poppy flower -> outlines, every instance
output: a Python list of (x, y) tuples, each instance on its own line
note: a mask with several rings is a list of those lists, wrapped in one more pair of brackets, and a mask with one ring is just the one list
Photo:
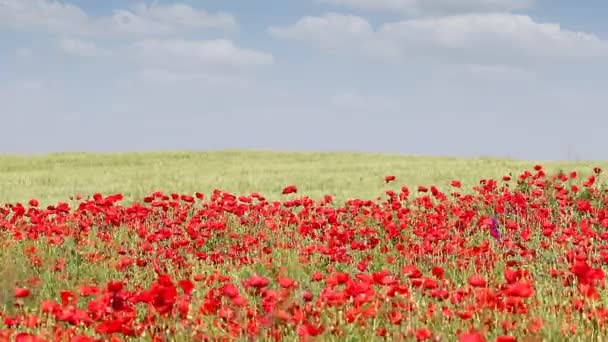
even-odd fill
[(485, 342), (486, 340), (482, 334), (478, 332), (473, 331), (471, 332), (464, 333), (458, 336), (458, 341), (461, 342)]
[(246, 287), (261, 288), (265, 287), (269, 285), (269, 281), (268, 279), (255, 274), (254, 274), (244, 281), (243, 285)]
[(424, 341), (429, 339), (433, 336), (432, 332), (428, 329), (424, 328), (420, 328), (416, 330), (415, 335), (417, 341)]
[(287, 194), (297, 193), (297, 187), (294, 185), (288, 185), (290, 186), (286, 186), (282, 191), (282, 194), (286, 195)]
[(396, 180), (396, 176), (392, 175), (388, 175), (384, 177), (385, 182), (388, 183), (392, 182)]
[(496, 337), (496, 342), (516, 342), (517, 340), (516, 338), (512, 336), (501, 335)]
[(506, 295), (511, 296), (524, 298), (528, 298), (532, 296), (534, 292), (534, 289), (531, 283), (527, 282), (516, 282), (518, 283), (509, 284), (504, 292), (505, 292)]
[(190, 295), (192, 292), (194, 288), (194, 284), (191, 280), (187, 279), (183, 280), (180, 280), (177, 285), (181, 288), (185, 295)]
[(484, 277), (481, 275), (476, 274), (469, 277), (468, 281), (469, 285), (473, 286), (474, 287), (486, 287), (487, 283)]
[(30, 294), (30, 290), (27, 288), (16, 288), (14, 291), (14, 296), (17, 298), (25, 298), (29, 296)]
[(314, 325), (309, 322), (305, 322), (298, 326), (297, 331), (298, 335), (302, 337), (314, 337), (319, 335), (324, 331), (324, 327), (321, 325)]
[(452, 180), (450, 184), (453, 187), (457, 188), (461, 188), (462, 184), (461, 181), (457, 180)]

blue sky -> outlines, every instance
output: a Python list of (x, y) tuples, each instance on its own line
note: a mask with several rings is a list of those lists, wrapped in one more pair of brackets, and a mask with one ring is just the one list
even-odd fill
[(106, 1), (0, 0), (0, 153), (40, 153), (66, 151), (114, 151), (248, 149), (368, 151), (424, 155), (491, 156), (530, 159), (608, 159), (604, 135), (608, 122), (608, 2), (601, 0), (576, 1), (554, 0), (262, 0)]

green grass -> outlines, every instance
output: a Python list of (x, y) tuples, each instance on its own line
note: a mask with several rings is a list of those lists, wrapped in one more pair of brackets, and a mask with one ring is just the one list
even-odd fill
[(282, 187), (288, 184), (297, 184), (301, 193), (317, 198), (329, 193), (339, 201), (351, 198), (371, 199), (383, 193), (387, 187), (382, 178), (389, 173), (398, 177), (392, 187), (402, 186), (435, 185), (443, 189), (451, 179), (459, 179), (468, 187), (482, 178), (499, 178), (512, 171), (516, 175), (524, 169), (530, 169), (537, 163), (542, 163), (549, 172), (561, 169), (566, 171), (577, 170), (589, 175), (592, 167), (597, 166), (608, 169), (608, 162), (542, 162), (487, 158), (470, 159), (439, 157), (419, 157), (395, 155), (352, 153), (296, 153), (229, 151), (215, 152), (173, 152), (105, 154), (81, 153), (69, 153), (29, 156), (0, 155), (0, 202), (26, 201), (33, 197), (47, 204), (67, 199), (77, 193), (88, 195), (98, 192), (106, 194), (122, 192), (127, 202), (138, 200), (156, 190), (169, 192), (190, 193), (197, 191), (208, 193), (215, 189), (241, 194), (257, 191), (270, 198), (279, 198)]

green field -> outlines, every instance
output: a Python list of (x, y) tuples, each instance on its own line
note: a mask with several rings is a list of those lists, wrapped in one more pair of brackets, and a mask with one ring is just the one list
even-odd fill
[(373, 199), (389, 187), (383, 181), (383, 177), (389, 174), (397, 176), (397, 180), (391, 187), (426, 185), (434, 185), (444, 189), (452, 179), (460, 179), (466, 189), (482, 178), (499, 178), (511, 172), (515, 175), (540, 163), (550, 172), (560, 170), (569, 171), (576, 170), (588, 175), (596, 165), (608, 170), (608, 162), (552, 162), (483, 158), (468, 159), (441, 157), (423, 157), (379, 154), (349, 153), (291, 153), (235, 151), (215, 152), (171, 152), (104, 154), (82, 153), (66, 153), (37, 156), (0, 155), (0, 202), (26, 201), (34, 197), (45, 203), (54, 203), (76, 194), (90, 195), (94, 193), (123, 193), (127, 202), (136, 201), (156, 190), (168, 192), (189, 193), (197, 191), (208, 193), (215, 188), (238, 194), (248, 194), (254, 191), (259, 192), (269, 198), (279, 198), (281, 189), (287, 184), (296, 184), (302, 194), (317, 198), (329, 193), (339, 201), (351, 198)]
[[(0, 205), (0, 297), (0, 340), (38, 336), (48, 340), (67, 340), (76, 336), (117, 337), (139, 327), (143, 329), (123, 341), (192, 341), (196, 335), (234, 340), (268, 340), (275, 335), (294, 342), (300, 336), (320, 336), (309, 341), (451, 341), (469, 330), (492, 341), (555, 341), (603, 341), (608, 332), (608, 299), (603, 278), (608, 260), (605, 242), (608, 238), (608, 197), (602, 172), (596, 168), (597, 183), (583, 185), (595, 166), (608, 171), (608, 162), (556, 162), (426, 157), (353, 153), (293, 153), (228, 151), (103, 154), (56, 154), (41, 156), (0, 156), (0, 203), (22, 202), (27, 207)], [(183, 194), (206, 193), (205, 200), (159, 201), (129, 208), (105, 203), (100, 197), (81, 207), (72, 204), (69, 210), (37, 208), (33, 197), (45, 205), (70, 200), (71, 196), (122, 193), (128, 205), (156, 191)], [(511, 173), (514, 179), (526, 169), (535, 174), (517, 186), (513, 181), (471, 196), (436, 198), (415, 192), (417, 185), (435, 185), (449, 195), (452, 191), (469, 192), (482, 179), (499, 179)], [(343, 205), (346, 199), (370, 200), (407, 185), (413, 196), (399, 201), (385, 200), (352, 210), (360, 204)], [(245, 196), (235, 201), (210, 199), (214, 188), (241, 195), (257, 192), (270, 199), (283, 199), (283, 207)], [(319, 200), (327, 193), (337, 201), (330, 208), (320, 201), (292, 206), (288, 201), (306, 195)], [(492, 235), (483, 216), (496, 211), (502, 238)], [(239, 296), (213, 297), (229, 281)], [(552, 173), (578, 171), (580, 176), (553, 180)], [(283, 187), (294, 184), (300, 189), (296, 195), (281, 195)], [(174, 286), (180, 280), (192, 285), (192, 294)], [(565, 258), (574, 250), (578, 252), (576, 268)], [(128, 304), (120, 306), (113, 301), (119, 291)], [(449, 186), (455, 178), (463, 183), (460, 191)], [(547, 177), (532, 169), (537, 163), (544, 167)], [(398, 178), (388, 185), (383, 179), (390, 174)], [(582, 288), (570, 284), (575, 275)], [(588, 189), (571, 190), (576, 183)], [(99, 291), (84, 295), (83, 288)], [(118, 321), (125, 330), (113, 330)], [(462, 341), (487, 341), (470, 337)], [(124, 281), (117, 291), (116, 280)], [(157, 321), (142, 318), (161, 316)]]

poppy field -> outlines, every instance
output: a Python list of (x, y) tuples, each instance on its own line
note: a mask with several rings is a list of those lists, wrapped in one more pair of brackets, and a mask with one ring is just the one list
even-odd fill
[(545, 169), (541, 164), (514, 173), (505, 171), (501, 177), (466, 180), (447, 178), (439, 185), (412, 184), (391, 172), (374, 176), (383, 189), (376, 196), (338, 199), (331, 194), (311, 196), (297, 183), (279, 183), (268, 189), (240, 193), (221, 190), (179, 192), (157, 190), (127, 201), (123, 192), (80, 194), (51, 203), (37, 198), (0, 204), (0, 340), (13, 341), (337, 341), (602, 341), (608, 337), (608, 297), (604, 272), (608, 263), (608, 189), (602, 167), (592, 167), (582, 171)]

